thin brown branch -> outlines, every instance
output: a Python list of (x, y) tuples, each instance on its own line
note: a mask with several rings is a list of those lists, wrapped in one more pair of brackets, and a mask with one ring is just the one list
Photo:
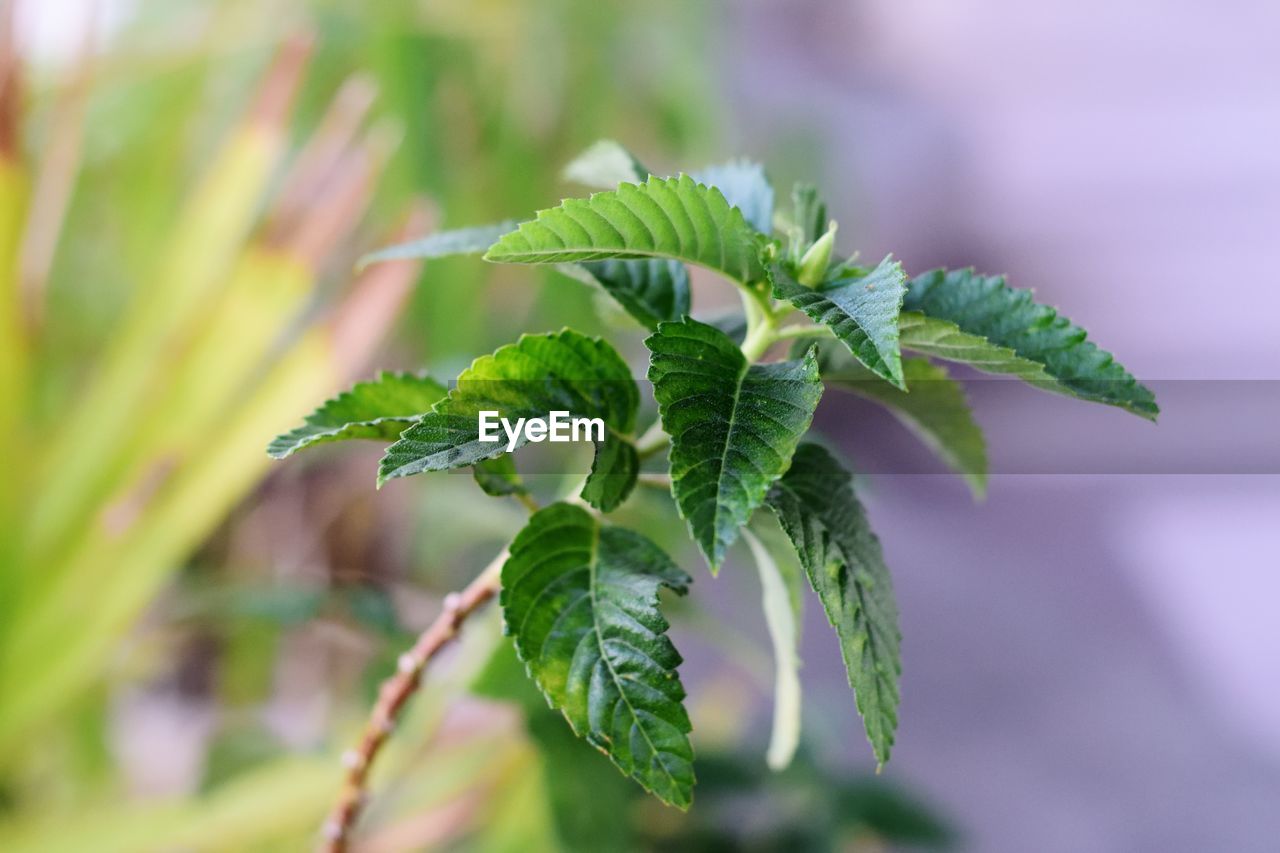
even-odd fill
[(396, 672), (383, 683), (357, 746), (343, 755), (346, 774), (342, 790), (324, 826), (323, 850), (333, 853), (346, 852), (350, 836), (364, 804), (369, 771), (381, 748), (392, 732), (404, 706), (420, 684), (425, 667), (446, 645), (456, 638), (465, 619), (496, 595), (499, 589), (501, 568), (507, 557), (505, 549), (463, 591), (446, 596), (441, 614), (418, 638), (411, 649), (400, 657)]

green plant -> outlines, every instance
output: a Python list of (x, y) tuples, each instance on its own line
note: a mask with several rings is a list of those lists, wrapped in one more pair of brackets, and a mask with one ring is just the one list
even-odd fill
[[(281, 459), (309, 445), (352, 437), (390, 441), (378, 472), (379, 483), (423, 472), (473, 466), (478, 484), (489, 494), (516, 497), (532, 510), (527, 525), (465, 591), (446, 600), (442, 616), (400, 661), (399, 671), (384, 688), (359, 747), (347, 756), (349, 779), (327, 832), (334, 848), (341, 848), (358, 813), (369, 766), (428, 662), (476, 608), (499, 593), (507, 632), (537, 687), (577, 733), (658, 798), (681, 809), (690, 806), (694, 782), (693, 753), (676, 652), (660, 609), (660, 590), (682, 594), (692, 579), (645, 535), (604, 521), (641, 483), (668, 490), (714, 575), (740, 535), (750, 545), (764, 583), (766, 620), (773, 635), (779, 676), (770, 764), (783, 768), (796, 748), (799, 701), (794, 652), (800, 578), (748, 529), (774, 515), (836, 632), (868, 740), (879, 765), (888, 761), (899, 717), (899, 620), (889, 573), (846, 470), (831, 452), (805, 438), (826, 381), (887, 405), (981, 493), (986, 483), (985, 444), (958, 385), (933, 358), (1019, 378), (1046, 390), (1116, 406), (1152, 420), (1159, 413), (1153, 395), (1066, 318), (997, 278), (965, 270), (928, 272), (911, 279), (891, 256), (871, 267), (835, 254), (836, 228), (814, 188), (796, 187), (790, 213), (775, 212), (771, 188), (760, 166), (739, 161), (676, 178), (654, 177), (621, 147), (605, 141), (570, 165), (568, 176), (606, 189), (587, 198), (571, 198), (525, 222), (436, 234), (371, 255), (367, 260), (472, 253), (494, 263), (554, 265), (569, 276), (597, 285), (647, 330), (648, 373), (659, 415), (645, 431), (638, 430), (641, 393), (625, 360), (608, 342), (570, 330), (526, 336), (474, 361), (449, 389), (430, 377), (386, 374), (330, 401), (270, 446)], [(559, 411), (606, 422), (589, 474), (571, 494), (542, 507), (516, 472), (505, 444), (483, 441), (479, 414), (495, 410), (513, 422)], [(743, 316), (717, 325), (691, 318), (688, 263), (709, 269), (732, 282), (742, 294)], [(793, 342), (789, 356), (772, 357), (783, 342)]]

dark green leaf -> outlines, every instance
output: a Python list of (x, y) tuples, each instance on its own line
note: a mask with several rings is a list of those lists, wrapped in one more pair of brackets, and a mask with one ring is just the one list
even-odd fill
[(820, 353), (820, 362), (824, 381), (882, 404), (953, 469), (965, 478), (974, 494), (979, 497), (985, 493), (987, 474), (986, 444), (981, 429), (975, 421), (961, 386), (949, 376), (947, 370), (924, 359), (908, 358), (901, 363), (909, 393), (889, 385), (843, 352), (826, 346)]
[(592, 469), (582, 487), (581, 496), (587, 503), (605, 513), (612, 512), (628, 497), (636, 484), (640, 466), (640, 462), (634, 443), (614, 433), (608, 433), (602, 445), (598, 446)]
[[(568, 330), (555, 333), (522, 336), (519, 341), (478, 359), (460, 375), (454, 388), (427, 414), (403, 433), (398, 441), (389, 447), (380, 464), (379, 482), (423, 472), (463, 467), (506, 453), (506, 437), (496, 443), (479, 440), (478, 412), (495, 410), (515, 424), (517, 418), (546, 417), (553, 411), (568, 411), (572, 417), (602, 418), (608, 430), (623, 436), (633, 431), (639, 392), (625, 362), (607, 342)], [(523, 447), (523, 436), (516, 444)]]
[(435, 232), (424, 237), (378, 250), (365, 255), (357, 263), (358, 270), (373, 264), (387, 261), (409, 259), (430, 259), (454, 255), (481, 254), (502, 236), (518, 227), (518, 221), (512, 220), (493, 224)]
[(536, 512), (511, 546), (510, 556), (503, 568), (501, 600), (507, 632), (514, 637), (517, 651), (551, 704), (562, 711), (576, 733), (607, 754), (619, 768), (665, 802), (686, 809), (690, 803), (694, 781), (689, 719), (683, 705), (685, 693), (676, 671), (681, 658), (665, 634), (669, 625), (658, 609), (658, 591), (663, 585), (682, 594), (690, 580), (658, 547), (638, 533), (603, 525), (581, 507), (560, 503)]
[(720, 272), (738, 282), (754, 286), (767, 279), (760, 258), (764, 238), (746, 222), (739, 210), (730, 206), (719, 190), (701, 185), (688, 176), (669, 179), (649, 178), (643, 185), (624, 184), (612, 191), (596, 193), (587, 199), (567, 199), (558, 207), (541, 211), (534, 220), (523, 223), (516, 232), (507, 234), (484, 255), (487, 260), (504, 263), (558, 263), (624, 259), (667, 258), (698, 264)]
[(561, 272), (580, 281), (600, 287), (620, 304), (632, 317), (651, 330), (656, 329), (658, 322), (677, 319), (689, 313), (691, 296), (688, 273), (684, 265), (677, 261), (651, 258), (642, 260), (609, 260), (575, 264), (564, 264), (557, 267)]
[[(911, 281), (902, 307), (953, 324), (957, 331), (984, 339), (990, 343), (1013, 351), (1019, 358), (1042, 366), (1052, 382), (1034, 384), (1079, 398), (1114, 405), (1154, 421), (1159, 411), (1154, 395), (1107, 353), (1086, 340), (1087, 333), (1049, 306), (1035, 302), (1031, 291), (1009, 288), (1003, 276), (985, 276), (967, 269), (950, 271), (936, 270), (920, 275)], [(1004, 370), (1004, 361), (999, 359), (993, 372), (1020, 374), (1018, 370)], [(927, 354), (950, 357), (918, 346), (911, 347)], [(981, 362), (968, 362), (981, 369), (992, 369)]]
[(780, 266), (775, 272), (775, 296), (789, 301), (816, 322), (828, 326), (856, 357), (873, 372), (899, 387), (904, 387), (899, 344), (899, 313), (905, 291), (906, 278), (900, 264), (887, 256), (876, 269), (867, 274), (856, 273), (825, 282), (813, 288), (802, 285)]
[(376, 379), (357, 383), (350, 389), (329, 400), (305, 418), (302, 426), (275, 438), (268, 447), (268, 454), (274, 458), (282, 459), (308, 446), (350, 439), (395, 440), (405, 429), (433, 407), (447, 392), (444, 386), (428, 377), (405, 373), (382, 372)]
[(788, 473), (769, 491), (768, 503), (793, 543), (802, 564), (840, 640), (841, 651), (869, 741), (880, 764), (887, 762), (895, 734), (899, 701), (900, 639), (897, 607), (880, 546), (851, 487), (851, 476), (830, 453), (817, 445), (806, 443), (797, 448)]
[(739, 159), (725, 163), (706, 167), (692, 173), (692, 177), (699, 183), (715, 187), (721, 191), (729, 204), (738, 208), (748, 223), (761, 233), (767, 235), (771, 233), (774, 203), (774, 192), (761, 164)]
[(926, 316), (918, 312), (904, 310), (899, 319), (901, 348), (941, 359), (965, 364), (983, 372), (1016, 377), (1038, 387), (1052, 388), (1056, 383), (1041, 364), (1022, 357), (1010, 348), (998, 345), (981, 336), (962, 332), (952, 321)]
[(638, 849), (678, 853), (700, 853), (706, 851), (780, 851), (807, 853), (846, 851), (946, 849), (957, 840), (954, 833), (936, 811), (919, 801), (917, 796), (882, 777), (858, 778), (832, 773), (830, 755), (814, 756), (802, 748), (786, 771), (770, 772), (762, 762), (744, 760), (739, 754), (702, 751), (699, 756), (699, 807), (671, 822), (645, 821), (640, 828), (643, 840)]
[(670, 455), (673, 494), (682, 515), (713, 570), (717, 570), (726, 552), (754, 510), (761, 505), (770, 486), (786, 469), (797, 443), (808, 428), (822, 391), (817, 364), (812, 352), (796, 361), (751, 365), (728, 337), (712, 327), (686, 317), (681, 322), (665, 323), (645, 341), (652, 353), (649, 372), (664, 429), (673, 437)]

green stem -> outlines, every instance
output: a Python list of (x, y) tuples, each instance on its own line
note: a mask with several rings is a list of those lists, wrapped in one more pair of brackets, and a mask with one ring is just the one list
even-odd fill
[(747, 334), (741, 346), (741, 350), (748, 362), (753, 363), (759, 360), (778, 339), (775, 321), (772, 314), (757, 316), (756, 322), (752, 322), (752, 317), (748, 316), (748, 329)]
[(637, 484), (646, 487), (659, 489), (665, 491), (670, 491), (672, 484), (671, 478), (668, 474), (644, 472), (638, 475)]
[(814, 325), (796, 325), (777, 330), (774, 337), (778, 340), (791, 339), (800, 339), (812, 337), (835, 337), (830, 327)]
[(515, 492), (512, 496), (527, 509), (531, 515), (539, 511), (540, 506), (536, 500), (526, 492)]
[(660, 420), (655, 420), (645, 433), (637, 440), (636, 445), (637, 454), (642, 461), (655, 455), (667, 447), (670, 442), (670, 437), (663, 429)]

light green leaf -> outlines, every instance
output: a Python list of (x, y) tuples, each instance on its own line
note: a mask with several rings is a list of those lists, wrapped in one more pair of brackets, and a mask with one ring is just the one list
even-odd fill
[(926, 316), (918, 312), (904, 311), (899, 318), (900, 346), (904, 349), (941, 359), (964, 364), (986, 373), (1011, 376), (1043, 388), (1051, 388), (1056, 384), (1043, 365), (1020, 356), (1012, 349), (998, 345), (979, 335), (962, 332), (952, 321)]
[(607, 190), (616, 188), (620, 183), (642, 181), (649, 175), (649, 170), (643, 165), (622, 145), (612, 140), (600, 140), (583, 152), (565, 167), (562, 174), (565, 179), (588, 187)]
[(855, 393), (881, 404), (967, 481), (975, 497), (985, 495), (988, 467), (986, 444), (981, 429), (975, 421), (962, 387), (949, 376), (946, 369), (925, 359), (907, 358), (902, 363), (908, 393), (889, 385), (843, 352), (827, 346), (820, 351), (820, 362), (823, 378), (826, 383)]
[(624, 853), (635, 849), (634, 834), (625, 822), (619, 822), (618, 815), (629, 807), (635, 792), (629, 779), (621, 775), (606, 757), (576, 736), (558, 711), (551, 709), (516, 653), (513, 643), (505, 641), (500, 644), (471, 685), (471, 692), (480, 696), (517, 705), (524, 714), (527, 732), (543, 757), (541, 769), (551, 812), (562, 848), (569, 853)]
[[(519, 340), (477, 360), (461, 374), (448, 395), (389, 447), (380, 464), (379, 482), (419, 473), (472, 465), (506, 452), (507, 440), (500, 429), (498, 442), (482, 442), (479, 435), (478, 412), (496, 411), (514, 424), (518, 418), (547, 417), (553, 411), (568, 411), (572, 417), (602, 418), (608, 431), (625, 436), (633, 431), (639, 391), (626, 363), (608, 343), (567, 329), (558, 333), (522, 336)], [(598, 477), (611, 472), (600, 468), (597, 460)], [(516, 447), (527, 442), (522, 434)]]
[(658, 609), (658, 589), (663, 586), (683, 594), (690, 580), (656, 545), (635, 532), (603, 524), (582, 508), (560, 502), (535, 513), (513, 543), (503, 571), (501, 600), (507, 632), (514, 637), (517, 652), (551, 704), (562, 711), (576, 733), (607, 754), (620, 769), (665, 802), (683, 809), (691, 804), (694, 780), (689, 718), (682, 704), (686, 694), (676, 671), (681, 659), (665, 633), (669, 625)]
[[(1153, 394), (1113, 359), (1112, 355), (1086, 340), (1087, 333), (1049, 306), (1035, 302), (1031, 291), (1008, 288), (1003, 276), (985, 276), (965, 269), (952, 271), (936, 270), (920, 275), (911, 281), (902, 308), (952, 323), (959, 332), (984, 338), (992, 344), (1012, 350), (1017, 356), (1042, 366), (1053, 382), (1037, 385), (1086, 400), (1110, 404), (1152, 420), (1160, 413)], [(973, 366), (987, 370), (980, 362)]]
[(670, 454), (673, 496), (695, 539), (715, 572), (742, 526), (762, 503), (770, 485), (785, 471), (795, 447), (810, 424), (822, 390), (813, 352), (796, 361), (751, 365), (731, 339), (715, 328), (686, 317), (681, 322), (665, 323), (645, 342), (652, 354), (649, 371), (664, 430), (673, 437)]
[(479, 254), (484, 252), (503, 235), (515, 229), (519, 223), (515, 219), (494, 224), (435, 232), (424, 237), (371, 252), (361, 257), (357, 264), (358, 271), (372, 264), (394, 260), (439, 258), (454, 255)]
[(743, 159), (737, 159), (725, 163), (706, 167), (692, 173), (693, 179), (699, 183), (715, 187), (721, 191), (729, 204), (739, 208), (747, 222), (764, 235), (771, 234), (774, 203), (774, 192), (762, 165)]
[(667, 258), (697, 264), (718, 271), (741, 284), (758, 286), (767, 279), (760, 257), (765, 239), (745, 221), (740, 210), (731, 207), (719, 190), (701, 185), (688, 176), (669, 179), (650, 178), (643, 184), (624, 184), (612, 191), (596, 193), (587, 199), (567, 199), (558, 207), (538, 212), (537, 217), (500, 239), (485, 255), (486, 260), (503, 263), (561, 263), (622, 259)]
[(382, 372), (376, 379), (357, 383), (350, 389), (329, 400), (305, 418), (302, 426), (276, 437), (270, 444), (267, 452), (272, 458), (283, 459), (308, 446), (350, 439), (396, 440), (399, 434), (435, 405), (447, 392), (446, 388), (429, 377), (405, 373)]
[(761, 580), (763, 612), (773, 648), (775, 667), (774, 711), (770, 741), (766, 755), (767, 764), (774, 772), (784, 769), (791, 763), (799, 743), (801, 724), (801, 688), (799, 678), (800, 659), (798, 654), (800, 615), (797, 598), (792, 595), (792, 579), (786, 576), (771, 553), (749, 528), (743, 528), (742, 535), (751, 552)]
[(505, 455), (477, 462), (473, 467), (473, 476), (476, 482), (486, 494), (496, 497), (503, 497), (528, 494), (527, 489), (517, 470), (510, 454)]
[(628, 497), (636, 484), (640, 468), (640, 462), (634, 443), (613, 433), (607, 433), (604, 443), (598, 446), (592, 469), (580, 492), (582, 499), (603, 513), (612, 512)]
[(687, 269), (680, 262), (656, 258), (640, 260), (608, 260), (577, 264), (564, 264), (557, 267), (559, 271), (582, 282), (599, 287), (615, 300), (635, 319), (650, 330), (654, 330), (659, 322), (678, 319), (689, 313), (691, 294)]
[(769, 492), (768, 503), (791, 539), (807, 575), (839, 637), (843, 658), (868, 739), (881, 766), (888, 760), (898, 720), (900, 664), (900, 636), (897, 607), (880, 546), (851, 487), (851, 476), (827, 450), (808, 442), (797, 448), (789, 471)]
[[(699, 183), (718, 188), (730, 204), (739, 208), (747, 221), (763, 234), (771, 233), (774, 193), (761, 165), (744, 159), (736, 159), (725, 163), (705, 167), (691, 173), (691, 177)], [(642, 183), (650, 176), (651, 171), (623, 146), (613, 140), (601, 140), (582, 153), (565, 168), (563, 175), (566, 179), (596, 189), (613, 190), (623, 183)]]
[(858, 272), (828, 281), (813, 288), (802, 285), (780, 266), (775, 272), (774, 295), (789, 301), (816, 322), (828, 326), (839, 340), (869, 369), (898, 387), (904, 387), (899, 344), (899, 313), (905, 291), (906, 276), (899, 263), (887, 256), (874, 271), (865, 274)]

